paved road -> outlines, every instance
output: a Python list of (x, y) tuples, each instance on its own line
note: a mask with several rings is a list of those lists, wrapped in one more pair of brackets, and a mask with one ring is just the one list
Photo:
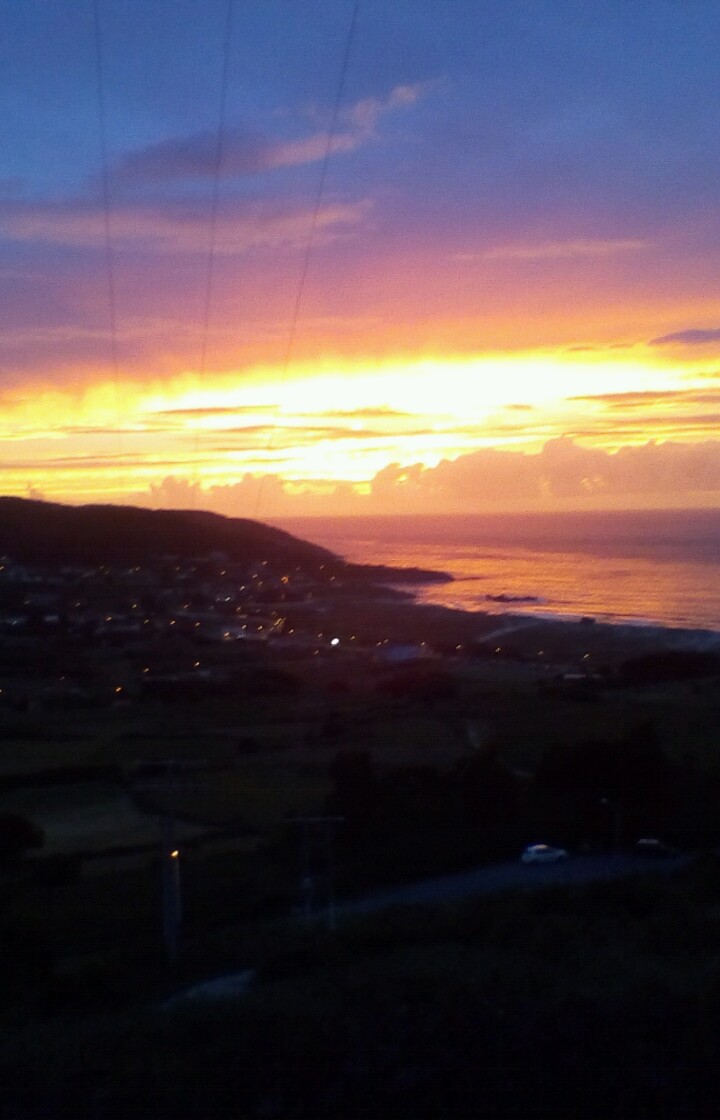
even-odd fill
[[(636, 856), (607, 854), (599, 856), (580, 856), (553, 864), (523, 865), (519, 860), (484, 866), (474, 870), (436, 878), (383, 891), (361, 899), (338, 903), (334, 912), (337, 917), (376, 912), (393, 906), (443, 903), (476, 895), (494, 893), (510, 890), (527, 890), (547, 885), (580, 883), (618, 878), (641, 872), (668, 872), (687, 864), (692, 857), (685, 854), (672, 859), (656, 860)], [(171, 1008), (188, 1001), (237, 999), (251, 986), (255, 978), (254, 969), (240, 972), (195, 985), (176, 994), (162, 1005)], [(328, 915), (323, 909), (313, 913), (313, 921), (322, 922)]]
[(364, 898), (338, 903), (337, 915), (369, 913), (393, 906), (442, 903), (480, 894), (496, 893), (507, 890), (530, 889), (547, 885), (580, 883), (624, 877), (635, 873), (668, 872), (684, 865), (691, 857), (683, 855), (671, 859), (655, 860), (640, 856), (607, 854), (596, 856), (579, 856), (552, 864), (521, 864), (519, 860), (484, 866), (476, 869), (385, 890)]

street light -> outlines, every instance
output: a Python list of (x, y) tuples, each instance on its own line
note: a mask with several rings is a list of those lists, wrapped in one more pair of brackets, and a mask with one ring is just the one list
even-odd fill
[(180, 859), (180, 850), (172, 845), (172, 835), (174, 823), (172, 818), (165, 818), (162, 866), (163, 938), (168, 959), (171, 964), (177, 963), (179, 952), (182, 917), (182, 911)]

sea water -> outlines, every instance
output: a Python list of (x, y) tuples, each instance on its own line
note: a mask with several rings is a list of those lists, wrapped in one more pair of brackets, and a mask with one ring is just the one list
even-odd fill
[(351, 562), (427, 568), (450, 573), (453, 582), (417, 584), (412, 589), (418, 602), (491, 613), (518, 613), (570, 619), (587, 616), (606, 621), (720, 631), (720, 509), (598, 513), (404, 517), (312, 518), (283, 522), (283, 526), (298, 535), (329, 548)]

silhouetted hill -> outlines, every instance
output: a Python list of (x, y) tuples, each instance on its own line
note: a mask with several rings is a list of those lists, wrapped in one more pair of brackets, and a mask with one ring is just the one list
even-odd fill
[(307, 570), (324, 566), (326, 577), (333, 573), (364, 582), (412, 582), (450, 579), (446, 574), (418, 569), (395, 569), (383, 566), (367, 566), (347, 563), (327, 549), (293, 536), (287, 532), (250, 519), (231, 518), (205, 511), (152, 510), (128, 506), (92, 505), (74, 507), (50, 502), (0, 496), (0, 553), (21, 561), (37, 562), (72, 561), (90, 562), (137, 561), (167, 556), (190, 558), (220, 553), (235, 561), (280, 560), (295, 562)]
[(0, 497), (0, 553), (25, 561), (79, 560), (84, 561), (138, 560), (167, 555), (186, 557), (204, 556), (220, 551), (233, 560), (278, 559), (293, 560), (310, 564), (336, 560), (333, 554), (325, 549), (294, 537), (286, 532), (249, 519), (234, 519), (202, 511), (152, 510), (127, 506), (91, 505), (75, 507), (42, 501)]

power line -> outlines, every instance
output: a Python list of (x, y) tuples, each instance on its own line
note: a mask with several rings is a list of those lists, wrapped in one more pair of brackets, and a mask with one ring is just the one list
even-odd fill
[[(116, 413), (119, 405), (119, 390), (118, 379), (119, 369), (117, 327), (117, 312), (115, 262), (112, 245), (108, 155), (107, 154), (107, 120), (104, 81), (104, 60), (99, 8), (100, 0), (93, 0), (93, 19), (96, 71), (96, 95), (99, 131), (101, 174), (101, 188), (103, 212), (105, 262), (107, 283), (111, 365), (114, 389)], [(118, 433), (118, 452), (121, 452), (121, 437)]]
[(200, 375), (204, 374), (206, 365), (213, 286), (219, 200), (219, 187), (222, 164), (229, 67), (229, 54), (232, 31), (233, 9), (233, 0), (228, 0), (226, 14), (223, 48), (223, 55), (218, 127), (213, 170), (213, 180), (209, 229), (209, 241), (206, 270), (204, 305), (200, 360)]
[[(101, 179), (112, 376), (115, 388), (116, 410), (119, 404), (119, 365), (117, 319), (116, 272), (112, 241), (109, 164), (107, 150), (107, 119), (105, 94), (103, 44), (100, 23), (100, 0), (93, 0), (93, 14), (96, 68), (96, 91), (100, 137)], [(291, 312), (287, 342), (282, 363), (281, 382), (286, 379), (294, 350), (300, 313), (314, 247), (321, 208), (354, 39), (360, 0), (354, 0), (345, 42), (331, 118), (324, 150), (306, 243), (303, 251), (296, 293)], [(229, 61), (233, 22), (234, 0), (227, 0), (224, 25), (218, 125), (213, 168), (199, 363), (199, 375), (202, 382), (206, 371), (214, 283), (221, 173), (222, 169), (229, 70)], [(197, 465), (200, 443), (199, 432), (196, 428), (192, 494), (193, 506), (197, 499)], [(254, 517), (258, 516), (265, 476), (260, 479)], [(272, 446), (272, 435), (268, 444), (268, 451)]]
[[(321, 205), (324, 195), (330, 159), (336, 134), (338, 118), (345, 90), (346, 80), (356, 28), (360, 0), (354, 0), (349, 26), (347, 31), (330, 125), (328, 131), (307, 239), (302, 259), (296, 294), (291, 314), (287, 342), (281, 370), (281, 385), (286, 379), (295, 346), (298, 322), (313, 250)], [(258, 518), (265, 478), (264, 474), (260, 480), (255, 505), (254, 518)], [(265, 450), (270, 451), (272, 447), (274, 430)]]
[(292, 312), (289, 335), (283, 367), (284, 374), (287, 370), (294, 346), (300, 309), (308, 274), (321, 205), (324, 194), (330, 158), (336, 133), (338, 117), (344, 91), (360, 0), (355, 0), (348, 30), (331, 120), (324, 152), (308, 237), (303, 257), (296, 297)]
[[(199, 369), (201, 383), (205, 377), (214, 278), (221, 170), (222, 166), (229, 69), (229, 60), (233, 21), (234, 0), (227, 0), (224, 28), (218, 124), (215, 152), (209, 226), (209, 236), (206, 269)], [(192, 502), (196, 504), (197, 476), (197, 461), (199, 450), (199, 432), (196, 427), (195, 451), (193, 469)]]

